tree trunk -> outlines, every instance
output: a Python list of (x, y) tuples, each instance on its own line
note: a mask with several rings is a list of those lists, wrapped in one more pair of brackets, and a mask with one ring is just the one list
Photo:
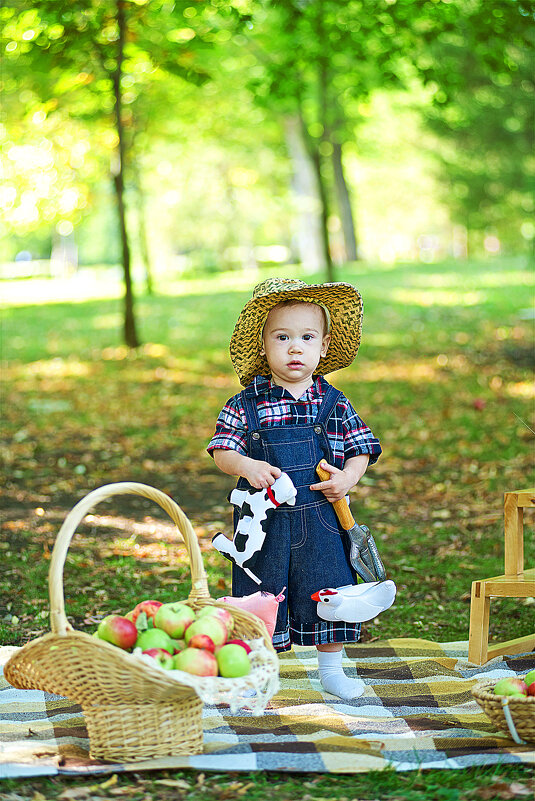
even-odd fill
[(316, 173), (304, 138), (302, 121), (298, 115), (284, 117), (285, 137), (293, 168), (292, 184), (296, 198), (297, 212), (297, 222), (295, 239), (297, 254), (300, 262), (306, 267), (316, 271), (324, 269), (326, 264), (321, 227), (319, 193)]
[(122, 118), (122, 97), (121, 82), (126, 24), (124, 9), (124, 0), (117, 0), (117, 18), (119, 35), (116, 66), (112, 74), (115, 102), (115, 117), (116, 129), (118, 137), (117, 160), (113, 177), (117, 202), (122, 250), (125, 289), (124, 304), (124, 341), (128, 347), (137, 348), (140, 343), (137, 336), (134, 311), (134, 299), (132, 287), (130, 252), (126, 223), (126, 214), (124, 198), (124, 155), (125, 151), (124, 134)]
[(345, 178), (342, 159), (342, 145), (337, 142), (332, 142), (332, 162), (335, 188), (338, 204), (343, 233), (346, 261), (357, 261), (357, 246), (354, 221), (348, 187)]
[(328, 283), (334, 281), (334, 267), (330, 251), (328, 227), (329, 207), (327, 189), (325, 181), (322, 174), (321, 165), (321, 156), (318, 148), (311, 146), (311, 158), (315, 169), (321, 207), (321, 232), (325, 257), (325, 264)]
[[(327, 60), (325, 55), (328, 51), (328, 43), (324, 23), (324, 8), (322, 0), (319, 0), (316, 10), (316, 32), (317, 40), (320, 46), (320, 54), (318, 58), (317, 83), (318, 96), (317, 101), (317, 119), (323, 127), (322, 144), (328, 142), (329, 120), (328, 121), (329, 103), (328, 91), (329, 85), (329, 73)], [(334, 268), (330, 248), (328, 227), (329, 213), (329, 200), (328, 187), (322, 171), (322, 155), (319, 147), (314, 143), (310, 142), (311, 155), (316, 171), (321, 207), (322, 233), (325, 248), (327, 281), (334, 282)]]

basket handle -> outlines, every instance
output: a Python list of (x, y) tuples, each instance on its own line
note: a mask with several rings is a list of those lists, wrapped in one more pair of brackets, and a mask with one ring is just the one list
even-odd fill
[(101, 501), (116, 495), (132, 494), (144, 497), (154, 501), (167, 513), (176, 525), (183, 538), (189, 558), (192, 581), (192, 587), (189, 597), (191, 601), (210, 598), (205, 570), (197, 537), (188, 518), (176, 503), (166, 494), (148, 485), (132, 482), (120, 482), (105, 485), (92, 491), (73, 507), (60, 529), (53, 549), (49, 571), (50, 625), (53, 633), (63, 635), (73, 629), (66, 619), (63, 586), (63, 572), (68, 548), (78, 525), (92, 508)]

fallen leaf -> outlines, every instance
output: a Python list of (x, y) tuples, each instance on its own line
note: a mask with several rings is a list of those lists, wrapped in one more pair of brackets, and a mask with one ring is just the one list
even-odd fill
[(179, 789), (190, 790), (191, 788), (190, 784), (183, 780), (162, 779), (154, 781), (154, 784), (157, 784), (165, 786), (172, 787)]
[(78, 787), (76, 788), (71, 788), (64, 791), (58, 796), (58, 799), (64, 799), (68, 800), (73, 799), (84, 798), (89, 796), (93, 793), (93, 789), (90, 787)]
[(489, 786), (480, 788), (475, 791), (475, 795), (485, 801), (498, 801), (498, 799), (506, 801), (517, 798), (529, 796), (531, 797), (533, 792), (533, 783), (531, 788), (526, 785), (516, 782), (509, 784), (505, 782), (497, 782)]

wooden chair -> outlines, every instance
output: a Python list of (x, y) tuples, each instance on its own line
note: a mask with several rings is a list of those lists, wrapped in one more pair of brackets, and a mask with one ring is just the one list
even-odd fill
[(473, 664), (481, 665), (493, 658), (500, 655), (526, 652), (535, 649), (535, 633), (498, 644), (488, 646), (489, 627), (490, 597), (511, 597), (520, 598), (535, 597), (535, 569), (524, 569), (523, 526), (524, 508), (535, 508), (535, 489), (504, 493), (505, 574), (472, 582), (471, 597), (468, 658)]

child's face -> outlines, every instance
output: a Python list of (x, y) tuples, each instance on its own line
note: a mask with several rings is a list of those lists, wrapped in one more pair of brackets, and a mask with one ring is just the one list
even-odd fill
[(262, 354), (265, 355), (272, 372), (272, 379), (275, 383), (288, 389), (297, 388), (303, 391), (312, 384), (315, 371), (321, 357), (326, 355), (330, 337), (325, 332), (325, 318), (321, 307), (311, 303), (297, 303), (290, 305), (279, 305), (270, 310), (264, 329)]

